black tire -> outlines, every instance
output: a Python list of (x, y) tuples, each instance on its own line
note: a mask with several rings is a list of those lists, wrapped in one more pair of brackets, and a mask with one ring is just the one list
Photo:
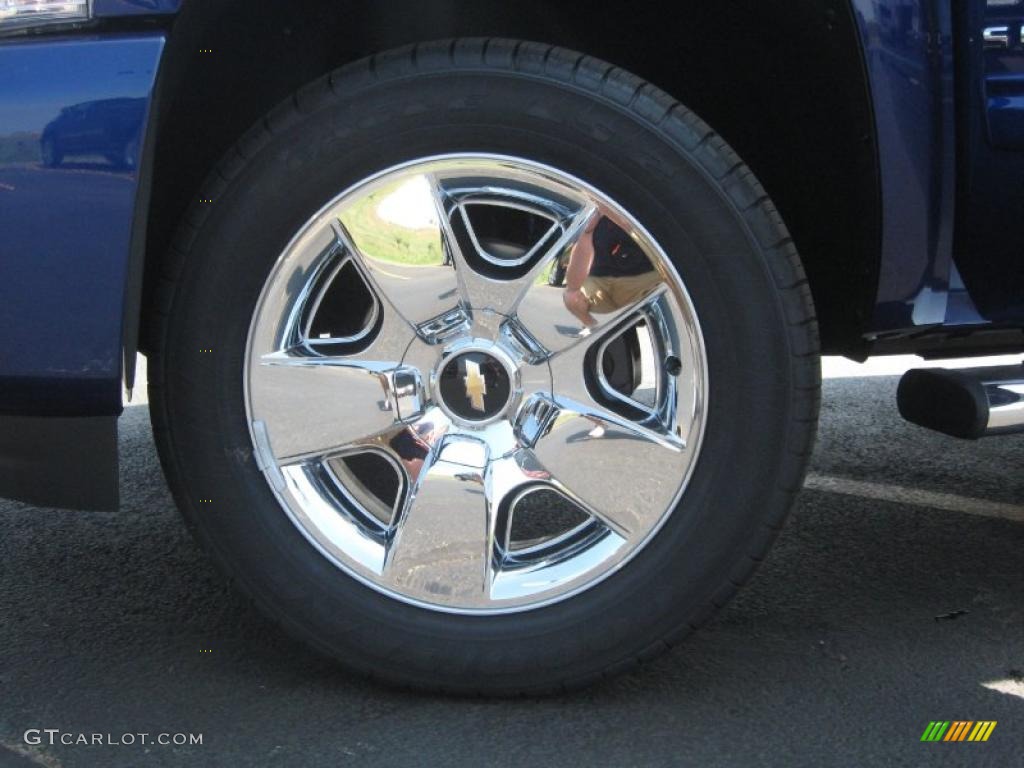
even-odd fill
[[(749, 577), (768, 549), (801, 486), (815, 434), (820, 388), (817, 328), (810, 293), (793, 243), (767, 194), (731, 149), (697, 117), (654, 86), (597, 59), (546, 45), (493, 39), (438, 42), (387, 52), (345, 67), (303, 88), (252, 128), (222, 160), (200, 194), (214, 203), (194, 206), (182, 224), (165, 265), (155, 315), (155, 350), (150, 370), (151, 412), (161, 459), (176, 501), (215, 560), (260, 607), (295, 635), (364, 675), (418, 688), (496, 694), (556, 691), (588, 684), (660, 654), (710, 617)], [(404, 160), (458, 150), (517, 155), (558, 167), (605, 190), (638, 218), (672, 258), (693, 299), (704, 334), (709, 366), (709, 409), (704, 445), (679, 507), (639, 555), (609, 578), (568, 600), (526, 612), (483, 617), (439, 613), (392, 600), (348, 577), (319, 554), (289, 521), (256, 464), (246, 423), (242, 381), (246, 340), (254, 305), (273, 262), (307, 219), (350, 183)]]

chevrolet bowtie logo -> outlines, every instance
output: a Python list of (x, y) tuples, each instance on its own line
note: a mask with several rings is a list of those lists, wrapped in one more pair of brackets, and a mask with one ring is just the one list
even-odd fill
[(481, 412), (485, 412), (485, 404), (484, 397), (487, 392), (485, 377), (481, 373), (479, 363), (467, 360), (465, 364), (466, 372), (464, 380), (466, 395), (473, 409)]

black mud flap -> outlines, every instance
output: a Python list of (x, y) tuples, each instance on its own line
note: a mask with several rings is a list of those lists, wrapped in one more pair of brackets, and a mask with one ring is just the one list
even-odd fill
[(119, 507), (117, 417), (113, 415), (77, 418), (0, 415), (0, 496), (26, 502), (37, 506), (109, 511), (115, 510)]

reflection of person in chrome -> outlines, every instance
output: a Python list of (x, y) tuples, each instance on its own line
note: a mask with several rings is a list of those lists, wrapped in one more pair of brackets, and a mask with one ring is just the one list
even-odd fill
[(406, 470), (411, 484), (415, 485), (423, 468), (426, 459), (434, 446), (444, 434), (445, 430), (437, 425), (428, 421), (424, 421), (416, 425), (410, 425), (402, 428), (391, 436), (387, 445), (393, 450), (399, 461)]
[(572, 249), (566, 271), (563, 300), (568, 310), (587, 326), (594, 326), (597, 321), (591, 313), (608, 313), (636, 301), (661, 282), (661, 277), (640, 247), (629, 235), (613, 212), (601, 207)]

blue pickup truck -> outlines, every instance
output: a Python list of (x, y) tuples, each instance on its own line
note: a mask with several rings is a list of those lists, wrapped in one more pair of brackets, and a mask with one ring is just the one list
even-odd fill
[[(651, 658), (701, 624), (745, 582), (768, 549), (803, 481), (820, 407), (820, 355), (960, 357), (1024, 352), (1024, 0), (736, 0), (732, 2), (610, 3), (588, 10), (552, 0), (0, 0), (0, 494), (50, 508), (116, 509), (119, 417), (139, 352), (146, 356), (152, 425), (166, 478), (189, 526), (236, 585), (288, 631), (361, 673), (397, 684), (451, 692), (528, 693), (578, 687)], [(897, 404), (908, 421), (964, 439), (1024, 430), (1024, 368), (914, 370), (901, 381)]]

